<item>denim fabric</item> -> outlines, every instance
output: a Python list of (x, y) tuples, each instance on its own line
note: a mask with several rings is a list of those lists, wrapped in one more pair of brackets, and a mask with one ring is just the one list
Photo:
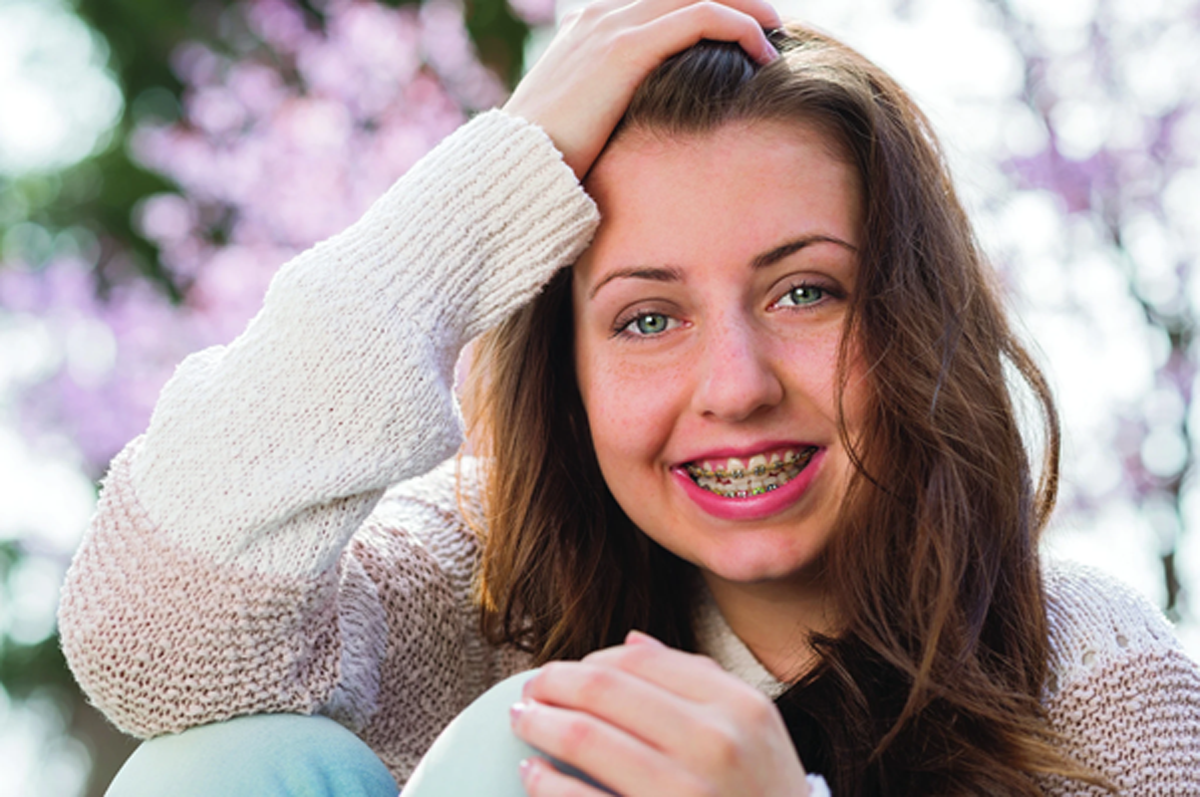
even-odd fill
[[(348, 730), (325, 717), (279, 714), (247, 716), (150, 740), (139, 747), (114, 780), (105, 797), (239, 797), (397, 797), (396, 783), (369, 747)], [(515, 675), (493, 687), (456, 717), (437, 739), (404, 788), (402, 797), (526, 797), (519, 776), (519, 763), (538, 752), (511, 734), (509, 708), (521, 699), (521, 687), (536, 670)], [(560, 769), (598, 786), (577, 771), (556, 762)]]
[(250, 797), (396, 797), (398, 786), (371, 748), (344, 727), (325, 717), (277, 714), (246, 716), (147, 741), (136, 750), (109, 787), (105, 797)]
[(539, 753), (512, 734), (508, 709), (521, 700), (521, 686), (537, 671), (529, 671), (511, 677), (493, 687), (457, 716), (439, 736), (422, 760), (403, 790), (403, 797), (456, 797), (460, 795), (481, 795), (485, 797), (525, 797), (519, 774), (519, 762)]

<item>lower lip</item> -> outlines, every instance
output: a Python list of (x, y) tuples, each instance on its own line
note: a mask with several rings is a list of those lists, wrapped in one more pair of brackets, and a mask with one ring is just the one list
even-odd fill
[(721, 519), (738, 521), (763, 519), (778, 514), (799, 501), (807, 491), (817, 473), (825, 452), (824, 447), (812, 456), (805, 468), (792, 480), (774, 490), (761, 495), (742, 498), (724, 498), (697, 485), (682, 467), (672, 468), (672, 474), (682, 487), (686, 495), (706, 513)]

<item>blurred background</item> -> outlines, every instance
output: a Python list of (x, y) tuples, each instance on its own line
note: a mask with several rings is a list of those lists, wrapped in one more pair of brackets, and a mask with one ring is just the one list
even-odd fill
[[(253, 314), (274, 271), (293, 254), (345, 227), (420, 156), (473, 112), (499, 103), (549, 39), (554, 0), (432, 0), (404, 3), (363, 0), (0, 0), (0, 772), (0, 797), (99, 795), (134, 746), (86, 704), (65, 667), (54, 630), (58, 587), (94, 505), (97, 482), (111, 457), (146, 426), (157, 392), (186, 353), (232, 339)], [(1051, 555), (1088, 561), (1144, 591), (1169, 614), (1194, 657), (1200, 652), (1200, 567), (1200, 495), (1192, 475), (1200, 434), (1195, 333), (1200, 296), (1200, 0), (780, 0), (783, 14), (809, 20), (852, 44), (899, 77), (930, 114), (1026, 335), (1051, 375), (1066, 427), (1063, 497), (1045, 542)]]

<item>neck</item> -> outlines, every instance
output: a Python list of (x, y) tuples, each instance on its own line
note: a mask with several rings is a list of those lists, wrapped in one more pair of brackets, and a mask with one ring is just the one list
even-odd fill
[(791, 683), (803, 676), (814, 663), (815, 655), (808, 641), (811, 633), (831, 633), (836, 626), (824, 589), (820, 585), (771, 582), (748, 584), (732, 582), (706, 572), (703, 577), (727, 624), (754, 655), (767, 671), (783, 683)]

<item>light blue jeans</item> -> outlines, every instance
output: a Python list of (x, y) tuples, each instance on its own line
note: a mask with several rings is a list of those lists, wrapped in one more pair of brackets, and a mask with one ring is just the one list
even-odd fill
[[(397, 797), (397, 786), (379, 758), (351, 732), (328, 718), (278, 714), (243, 717), (151, 740), (140, 746), (114, 779), (105, 797), (236, 797), (240, 795), (276, 797)], [(404, 788), (403, 797), (455, 797), (474, 794), (483, 797), (524, 797), (517, 766), (536, 751), (510, 733), (509, 707), (520, 700), (521, 687), (533, 672), (516, 675), (493, 687), (459, 715), (438, 738)]]

